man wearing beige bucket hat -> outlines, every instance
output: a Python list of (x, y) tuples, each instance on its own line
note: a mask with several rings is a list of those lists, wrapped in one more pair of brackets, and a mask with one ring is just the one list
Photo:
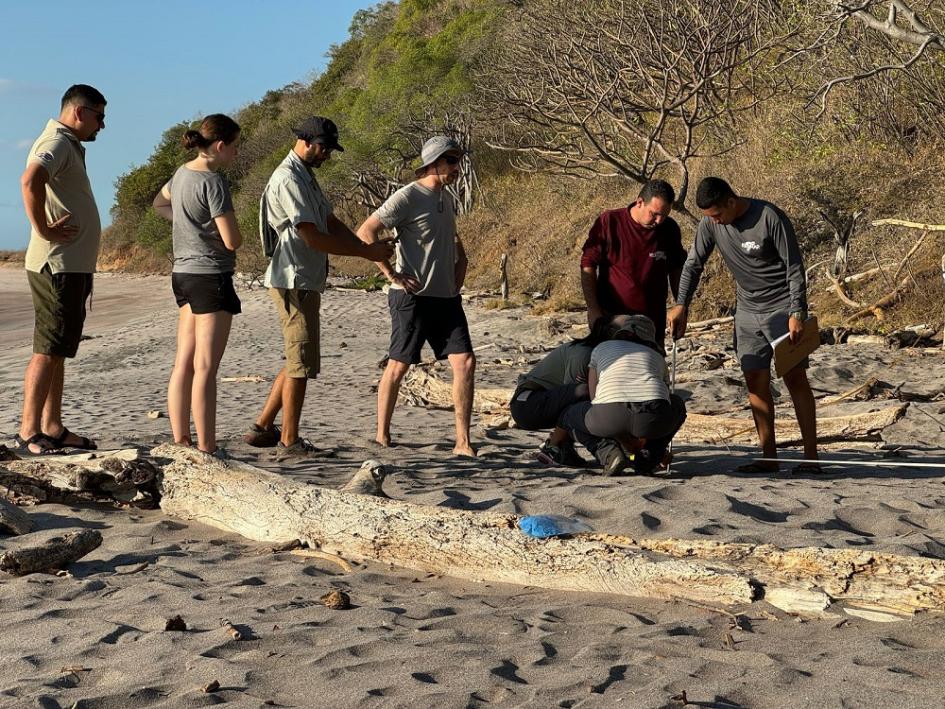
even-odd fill
[(388, 362), (378, 388), (378, 413), (376, 443), (385, 447), (391, 445), (391, 421), (401, 382), (411, 364), (420, 363), (423, 344), (428, 342), (437, 360), (448, 359), (453, 373), (453, 396), (456, 436), (453, 452), (457, 455), (475, 456), (470, 441), (470, 423), (474, 388), (475, 358), (460, 294), (467, 270), (467, 258), (456, 229), (454, 199), (447, 189), (459, 177), (464, 151), (454, 139), (443, 135), (430, 138), (422, 147), (420, 164), (415, 172), (417, 179), (394, 193), (359, 227), (358, 236), (368, 244), (378, 241), (384, 228), (396, 233), (396, 269), (386, 260), (378, 263), (380, 270), (391, 282), (388, 298), (392, 327)]

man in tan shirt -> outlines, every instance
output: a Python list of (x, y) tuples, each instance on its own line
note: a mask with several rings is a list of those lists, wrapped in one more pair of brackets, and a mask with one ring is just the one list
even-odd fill
[(80, 143), (94, 140), (105, 124), (105, 97), (93, 87), (80, 84), (69, 87), (62, 99), (59, 120), (51, 120), (30, 150), (21, 184), (24, 206), (32, 227), (26, 258), (26, 266), (35, 312), (33, 355), (26, 370), (24, 385), (24, 409), (17, 441), (22, 450), (38, 455), (68, 448), (96, 449), (95, 441), (72, 433), (62, 423), (61, 411), (64, 377), (64, 360), (75, 356), (81, 336), (99, 250), (101, 222), (85, 167), (85, 150)]

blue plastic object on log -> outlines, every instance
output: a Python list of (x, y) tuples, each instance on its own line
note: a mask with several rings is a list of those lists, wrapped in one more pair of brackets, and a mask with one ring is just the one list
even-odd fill
[(590, 526), (579, 520), (560, 515), (533, 515), (520, 518), (518, 524), (519, 528), (527, 535), (537, 538), (548, 538), (579, 533), (592, 532), (593, 530)]

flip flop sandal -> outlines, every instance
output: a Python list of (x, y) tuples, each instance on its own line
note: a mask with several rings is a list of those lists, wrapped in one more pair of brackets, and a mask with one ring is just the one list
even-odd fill
[[(43, 433), (36, 433), (27, 440), (18, 435), (14, 437), (15, 442), (18, 450), (30, 455), (61, 455), (65, 452), (61, 446), (57, 445), (55, 440)], [(40, 448), (38, 453), (34, 453), (28, 446), (35, 445)]]
[[(63, 427), (61, 434), (57, 437), (47, 437), (54, 443), (57, 448), (71, 448), (85, 450), (97, 450), (97, 444), (90, 438), (71, 433), (67, 428)], [(81, 442), (70, 444), (65, 441), (70, 435), (75, 435)]]

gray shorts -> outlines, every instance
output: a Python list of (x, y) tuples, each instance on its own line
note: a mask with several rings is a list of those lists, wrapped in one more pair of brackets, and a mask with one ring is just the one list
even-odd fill
[[(737, 310), (734, 319), (734, 344), (738, 361), (743, 371), (764, 370), (769, 368), (774, 354), (770, 343), (788, 333), (789, 314), (786, 310), (768, 314), (758, 314)], [(805, 369), (809, 367), (809, 358), (805, 358), (797, 365)]]

